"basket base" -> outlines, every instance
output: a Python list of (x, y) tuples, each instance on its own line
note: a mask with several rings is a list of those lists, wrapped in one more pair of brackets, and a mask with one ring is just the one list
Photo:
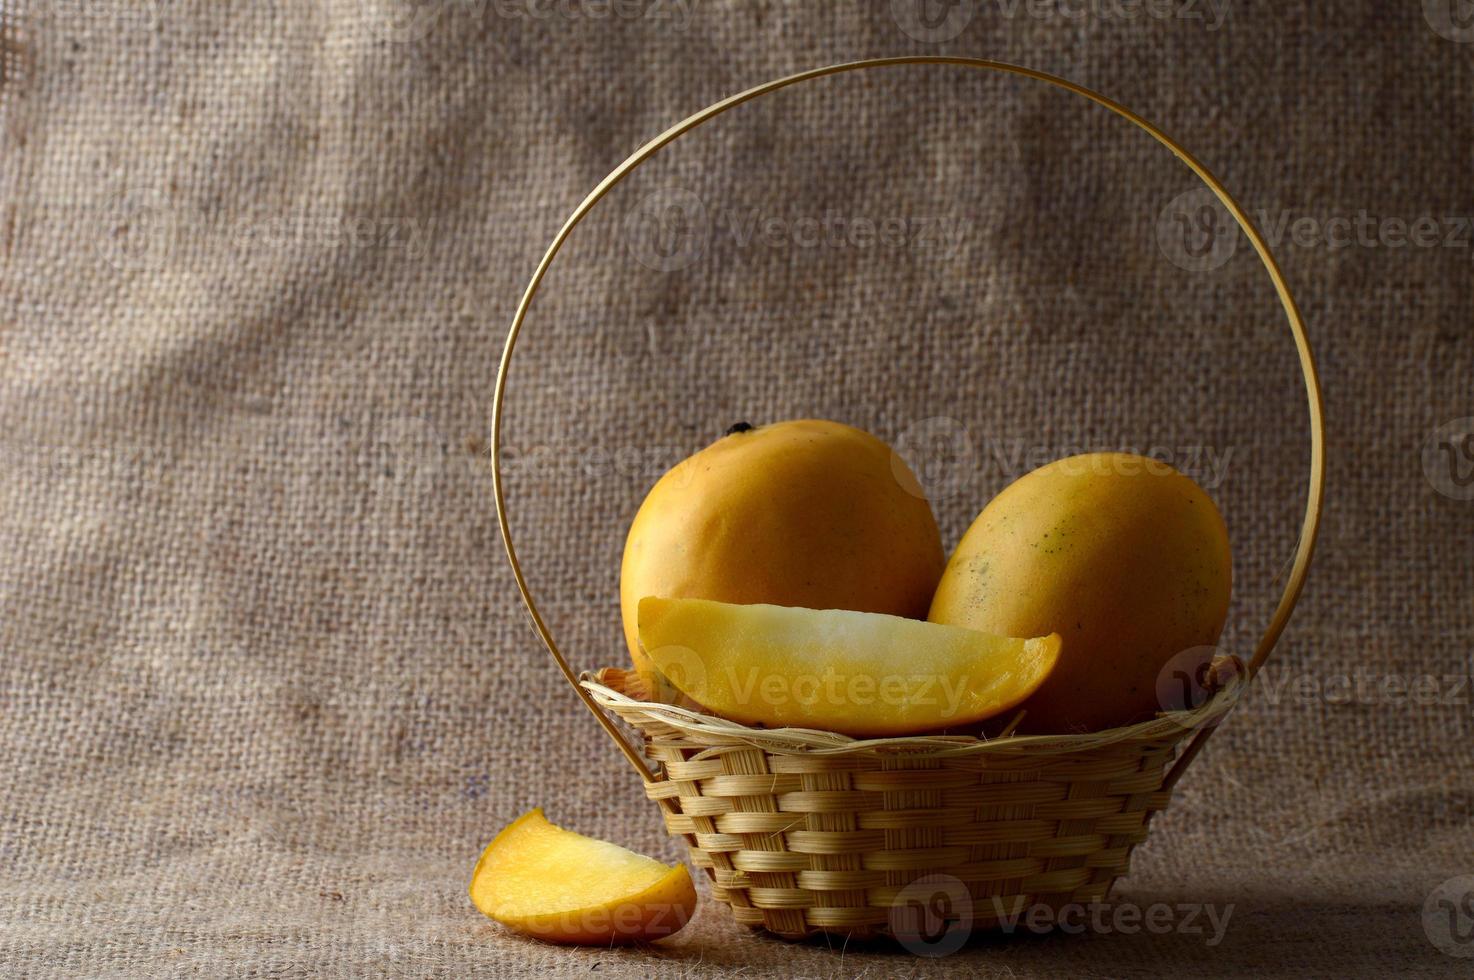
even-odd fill
[(1169, 805), (1165, 773), (1188, 729), (1161, 725), (1064, 740), (1016, 739), (945, 741), (881, 740), (827, 748), (787, 744), (782, 733), (709, 724), (669, 706), (629, 700), (617, 688), (623, 672), (606, 670), (591, 689), (601, 704), (642, 732), (646, 753), (665, 777), (646, 786), (647, 795), (660, 804), (667, 831), (687, 843), (692, 865), (708, 873), (714, 897), (730, 907), (737, 922), (792, 940), (828, 932), (856, 939), (894, 938), (906, 943), (936, 932), (1010, 930), (1024, 918), (1103, 902), (1129, 865), (1132, 848), (1145, 839), (1151, 815)]
[(712, 892), (731, 911), (734, 921), (758, 933), (791, 942), (806, 942), (821, 936), (840, 938), (847, 942), (898, 943), (908, 948), (934, 946), (959, 936), (1047, 932), (1052, 924), (1079, 921), (1093, 906), (1107, 904), (1115, 879), (1098, 898), (1046, 902), (1021, 895), (980, 894), (949, 874), (926, 875), (900, 890), (903, 899), (887, 909), (874, 909), (868, 925), (821, 926), (811, 911), (798, 931), (779, 931), (770, 926), (767, 911), (733, 904), (730, 897)]

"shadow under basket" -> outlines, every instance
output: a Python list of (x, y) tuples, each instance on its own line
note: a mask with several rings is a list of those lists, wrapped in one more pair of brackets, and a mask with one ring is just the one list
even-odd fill
[(714, 897), (730, 906), (737, 921), (791, 939), (828, 931), (861, 939), (907, 932), (905, 911), (942, 894), (972, 929), (994, 928), (1032, 907), (1101, 902), (1128, 868), (1133, 847), (1146, 838), (1151, 814), (1167, 807), (1171, 791), (1163, 786), (1180, 742), (1223, 716), (1234, 697), (1226, 689), (1195, 711), (1170, 714), (1138, 725), (1088, 735), (1005, 737), (934, 736), (857, 740), (824, 731), (756, 729), (668, 704), (644, 700), (644, 683), (633, 673), (608, 667), (581, 684), (599, 705), (643, 733), (644, 754), (658, 764), (660, 778), (645, 785), (647, 795), (662, 806), (667, 831), (687, 844), (692, 865), (708, 872)]

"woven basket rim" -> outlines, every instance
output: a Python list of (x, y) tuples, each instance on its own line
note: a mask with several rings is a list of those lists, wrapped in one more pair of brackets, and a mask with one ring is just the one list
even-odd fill
[(1155, 718), (1131, 725), (1087, 733), (1048, 735), (1006, 735), (988, 738), (965, 735), (929, 735), (874, 738), (856, 738), (835, 732), (800, 728), (757, 729), (725, 718), (661, 702), (638, 700), (600, 681), (607, 669), (596, 672), (583, 671), (579, 676), (580, 685), (601, 706), (630, 722), (632, 716), (669, 726), (697, 742), (714, 747), (725, 745), (746, 745), (779, 755), (833, 755), (904, 752), (940, 756), (991, 754), (1007, 755), (1076, 753), (1124, 743), (1176, 741), (1219, 722), (1247, 690), (1247, 679), (1236, 677), (1196, 709), (1161, 713)]

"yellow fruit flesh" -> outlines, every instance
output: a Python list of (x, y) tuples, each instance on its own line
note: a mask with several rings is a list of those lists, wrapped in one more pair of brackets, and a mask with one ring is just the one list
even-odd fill
[(980, 722), (1020, 703), (1045, 681), (1060, 654), (1059, 636), (1014, 639), (881, 614), (785, 607), (763, 604), (740, 605), (707, 600), (646, 597), (639, 602), (638, 627), (640, 645), (669, 683), (717, 715), (747, 724), (821, 729), (859, 736), (903, 735)]
[(599, 945), (648, 941), (670, 935), (687, 923), (697, 901), (694, 887), (684, 865), (669, 866), (608, 842), (589, 838), (558, 827), (547, 821), (539, 808), (521, 816), (497, 835), (478, 860), (469, 889), (473, 903), (485, 914), (509, 927), (547, 941)]

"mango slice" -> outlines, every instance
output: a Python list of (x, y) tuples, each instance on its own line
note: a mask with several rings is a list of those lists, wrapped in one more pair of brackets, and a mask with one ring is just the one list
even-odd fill
[(669, 866), (611, 843), (579, 835), (548, 822), (541, 809), (533, 809), (505, 827), (487, 847), (476, 865), (469, 889), (472, 902), (487, 916), (517, 931), (551, 942), (604, 946), (649, 941), (666, 937), (681, 929), (690, 919), (698, 897), (684, 864)]
[(717, 715), (746, 724), (814, 728), (858, 736), (890, 736), (917, 733), (979, 722), (1018, 705), (1045, 681), (1057, 661), (1062, 643), (1058, 634), (1028, 639), (1010, 638), (882, 614), (684, 599), (645, 597), (638, 606), (638, 640), (661, 674), (676, 688)]

